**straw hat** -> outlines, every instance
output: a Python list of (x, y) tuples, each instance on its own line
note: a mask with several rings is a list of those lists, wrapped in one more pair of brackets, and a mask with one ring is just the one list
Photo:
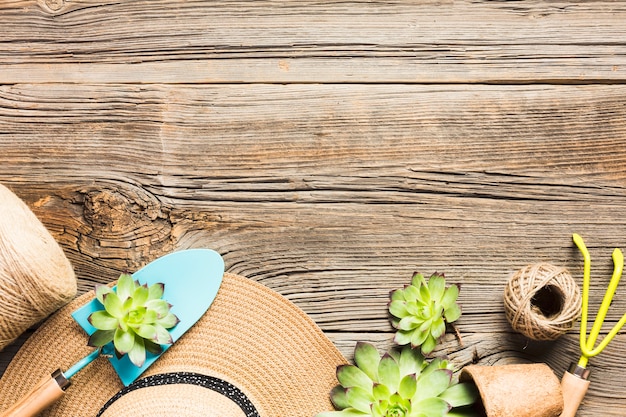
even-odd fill
[[(328, 394), (336, 384), (335, 369), (346, 361), (330, 341), (307, 315), (284, 297), (249, 279), (226, 273), (215, 301), (204, 316), (131, 385), (124, 387), (108, 360), (99, 358), (72, 378), (72, 384), (60, 400), (44, 412), (42, 416), (162, 417), (174, 415), (184, 417), (237, 417), (251, 416), (274, 417), (310, 417), (319, 412), (333, 410)], [(58, 368), (66, 369), (92, 350), (86, 345), (87, 336), (69, 314), (93, 298), (93, 293), (87, 293), (65, 306), (43, 324), (25, 343), (9, 365), (0, 382), (0, 411), (8, 408), (43, 378)]]

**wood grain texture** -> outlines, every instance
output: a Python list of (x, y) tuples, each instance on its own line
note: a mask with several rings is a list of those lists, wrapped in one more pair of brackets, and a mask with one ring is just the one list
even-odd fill
[(29, 82), (218, 83), (281, 82), (455, 83), (478, 82), (503, 83), (565, 82), (570, 83), (623, 82), (626, 77), (625, 6), (620, 2), (480, 2), (334, 1), (326, 2), (270, 1), (180, 2), (176, 0), (112, 2), (100, 1), (41, 0), (6, 2), (0, 6), (5, 28), (0, 34), (0, 82), (11, 83)]
[[(510, 275), (526, 264), (543, 261), (567, 267), (580, 282), (583, 262), (570, 236), (580, 232), (591, 251), (593, 280), (590, 299), (594, 315), (612, 272), (612, 248), (624, 246), (626, 199), (626, 88), (623, 70), (626, 9), (621, 2), (548, 3), (544, 2), (222, 2), (134, 1), (122, 2), (45, 0), (4, 2), (0, 7), (0, 181), (24, 199), (59, 241), (77, 271), (80, 293), (116, 278), (123, 269), (135, 270), (160, 255), (183, 248), (210, 247), (223, 254), (228, 271), (249, 277), (281, 293), (310, 315), (350, 360), (356, 341), (372, 341), (381, 351), (391, 347), (393, 334), (387, 313), (388, 292), (409, 282), (412, 272), (444, 272), (451, 282), (460, 283), (463, 314), (457, 325), (461, 338), (448, 334), (437, 352), (449, 355), (457, 368), (473, 363), (547, 362), (559, 376), (578, 355), (577, 326), (566, 336), (550, 344), (530, 341), (512, 331), (504, 316), (502, 293)], [(599, 357), (591, 360), (592, 385), (578, 416), (626, 415), (622, 365), (626, 339), (620, 334)], [(609, 313), (607, 326), (615, 323), (626, 310), (626, 301), (620, 288)], [(5, 368), (19, 343), (0, 353), (0, 370)]]

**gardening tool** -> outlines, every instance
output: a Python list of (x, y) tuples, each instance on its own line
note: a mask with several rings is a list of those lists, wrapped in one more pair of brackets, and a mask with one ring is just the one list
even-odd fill
[[(173, 342), (177, 340), (203, 316), (215, 298), (221, 283), (224, 271), (224, 262), (219, 254), (209, 249), (192, 249), (172, 253), (157, 259), (133, 274), (133, 278), (143, 284), (164, 283), (163, 299), (172, 305), (171, 310), (181, 321), (170, 332)], [(58, 369), (39, 383), (29, 393), (1, 415), (0, 417), (27, 417), (35, 415), (59, 399), (70, 384), (70, 378), (94, 360), (100, 356), (106, 356), (119, 376), (122, 383), (127, 386), (143, 373), (170, 345), (162, 345), (163, 352), (156, 354), (148, 352), (143, 366), (138, 367), (131, 363), (127, 354), (118, 359), (113, 353), (114, 349), (112, 342), (101, 349), (97, 349), (79, 361), (65, 372)], [(97, 330), (88, 322), (88, 317), (95, 311), (102, 310), (102, 306), (96, 298), (71, 314), (78, 324), (90, 335)]]
[(614, 271), (608, 287), (588, 337), (587, 336), (587, 327), (591, 262), (589, 253), (581, 236), (574, 234), (573, 240), (583, 255), (584, 261), (582, 307), (580, 330), (580, 346), (582, 354), (577, 364), (573, 363), (569, 370), (564, 373), (561, 383), (564, 399), (564, 407), (561, 417), (574, 417), (588, 389), (590, 383), (588, 379), (590, 372), (587, 368), (589, 359), (601, 353), (608, 344), (616, 335), (626, 323), (626, 313), (620, 319), (598, 345), (594, 348), (621, 277), (624, 265), (624, 259), (622, 251), (617, 248), (613, 251), (612, 257), (614, 265)]

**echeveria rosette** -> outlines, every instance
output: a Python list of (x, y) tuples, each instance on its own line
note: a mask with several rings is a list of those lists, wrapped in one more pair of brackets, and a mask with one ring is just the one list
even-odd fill
[(161, 345), (168, 345), (174, 343), (168, 329), (173, 328), (180, 321), (170, 310), (171, 306), (167, 301), (162, 299), (164, 292), (164, 286), (161, 282), (149, 286), (140, 284), (129, 274), (124, 273), (119, 278), (115, 290), (107, 286), (101, 285), (97, 286), (95, 291), (97, 300), (103, 305), (104, 309), (95, 312), (90, 315), (88, 320), (97, 330), (90, 336), (89, 345), (101, 348), (112, 341), (118, 358), (127, 353), (130, 361), (138, 367), (142, 366), (146, 357), (146, 351), (157, 354), (162, 351)]
[(422, 274), (416, 273), (413, 277), (410, 285), (392, 292), (389, 307), (392, 325), (397, 329), (394, 340), (399, 345), (410, 345), (415, 348), (420, 347), (423, 354), (427, 354), (433, 351), (439, 339), (446, 333), (446, 323), (451, 323), (457, 320), (461, 314), (461, 310), (456, 302), (459, 292), (459, 287), (455, 285), (446, 286), (444, 274), (433, 273), (427, 281)]
[(340, 365), (337, 370), (338, 385), (331, 392), (331, 399), (337, 411), (319, 413), (316, 417), (416, 417), (469, 416), (473, 414), (469, 406), (475, 402), (478, 396), (474, 384), (458, 383), (453, 379), (453, 374), (448, 361), (438, 358), (427, 362), (419, 351), (406, 346), (400, 350), (392, 350), (381, 357), (376, 348), (368, 343), (359, 342), (356, 347), (354, 357), (356, 365)]

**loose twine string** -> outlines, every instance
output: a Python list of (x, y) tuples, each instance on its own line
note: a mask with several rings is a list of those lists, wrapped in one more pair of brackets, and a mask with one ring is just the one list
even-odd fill
[(69, 261), (65, 256), (61, 248), (44, 226), (23, 201), (5, 187), (0, 184), (0, 351), (28, 329), (71, 300), (77, 292), (75, 275)]
[[(504, 302), (506, 315), (513, 329), (535, 340), (555, 340), (572, 328), (581, 313), (581, 296), (579, 287), (566, 269), (546, 263), (537, 263), (523, 268), (512, 276), (506, 286), (504, 294)], [(557, 305), (548, 307), (557, 307), (558, 311), (546, 317), (539, 306), (533, 302), (540, 291), (550, 291), (552, 299)]]

